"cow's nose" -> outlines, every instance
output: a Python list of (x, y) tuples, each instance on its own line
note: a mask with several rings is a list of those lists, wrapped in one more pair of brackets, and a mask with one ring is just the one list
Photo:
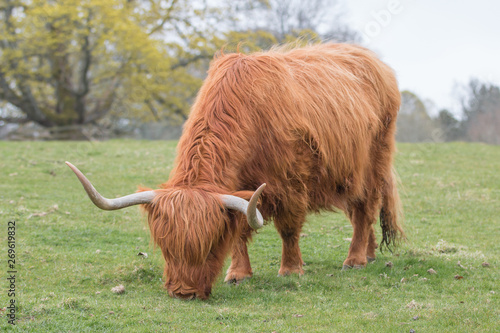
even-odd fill
[(194, 293), (182, 294), (184, 293), (170, 293), (173, 298), (175, 298), (185, 300), (192, 300), (196, 298), (196, 294)]

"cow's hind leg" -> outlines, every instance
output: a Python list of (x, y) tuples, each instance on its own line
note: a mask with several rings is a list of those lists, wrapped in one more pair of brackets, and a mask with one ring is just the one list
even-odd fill
[(301, 275), (305, 273), (304, 272), (302, 267), (304, 264), (302, 260), (301, 252), (299, 246), (300, 233), (305, 220), (305, 212), (290, 212), (287, 214), (281, 214), (277, 217), (275, 219), (274, 223), (282, 239), (282, 257), (281, 266), (279, 272), (279, 276), (285, 276), (294, 273)]
[[(237, 284), (247, 278), (252, 277), (252, 271), (250, 261), (248, 254), (247, 245), (248, 242), (251, 238), (251, 231), (250, 227), (246, 226), (240, 236), (235, 241), (232, 248), (231, 260), (231, 264), (226, 273), (225, 282), (229, 283), (233, 283)], [(247, 221), (242, 221), (245, 223)]]
[(343, 262), (343, 268), (360, 268), (366, 266), (367, 262), (374, 260), (375, 256), (376, 243), (373, 225), (376, 220), (375, 216), (377, 204), (377, 200), (369, 200), (366, 202), (357, 202), (349, 206), (349, 215), (353, 229), (353, 235), (349, 250), (347, 259)]
[(375, 261), (376, 256), (375, 252), (378, 247), (376, 240), (374, 225), (373, 223), (370, 228), (369, 235), (366, 258), (368, 262), (372, 262)]

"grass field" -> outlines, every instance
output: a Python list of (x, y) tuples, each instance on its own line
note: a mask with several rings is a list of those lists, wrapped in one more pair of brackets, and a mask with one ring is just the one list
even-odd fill
[[(353, 228), (342, 214), (310, 215), (300, 240), (306, 272), (304, 276), (277, 277), (281, 255), (281, 242), (273, 226), (268, 224), (255, 238), (249, 250), (254, 272), (253, 278), (237, 286), (225, 285), (220, 275), (208, 301), (181, 301), (170, 298), (162, 287), (163, 266), (161, 252), (153, 250), (144, 218), (137, 207), (111, 212), (102, 211), (92, 205), (74, 175), (63, 161), (69, 160), (80, 168), (104, 195), (110, 197), (134, 192), (138, 184), (152, 187), (167, 180), (174, 158), (176, 142), (121, 141), (97, 142), (0, 142), (0, 258), (1, 285), (0, 308), (9, 306), (7, 271), (8, 240), (7, 225), (9, 221), (16, 221), (15, 301), (18, 305), (14, 330), (26, 332), (160, 332), (175, 331), (234, 332), (423, 332), (498, 332), (500, 325), (500, 147), (477, 144), (400, 144), (395, 166), (401, 178), (400, 190), (405, 212), (405, 227), (409, 241), (393, 253), (379, 253), (376, 261), (361, 270), (341, 271), (342, 263), (346, 256)], [(0, 329), (5, 331), (13, 328), (7, 323), (6, 310), (1, 311)], [(121, 283), (126, 293), (116, 294), (110, 290)], [(138, 257), (137, 252), (148, 252), (148, 258)], [(437, 274), (427, 273), (432, 268)]]

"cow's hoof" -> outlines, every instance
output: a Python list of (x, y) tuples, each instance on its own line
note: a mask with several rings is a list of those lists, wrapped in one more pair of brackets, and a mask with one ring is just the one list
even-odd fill
[(226, 275), (224, 282), (229, 283), (227, 284), (237, 285), (244, 281), (244, 280), (248, 279), (252, 277), (252, 273), (232, 272)]
[(229, 285), (233, 285), (237, 286), (238, 285), (246, 279), (238, 280), (235, 278), (231, 279), (227, 279), (226, 277), (225, 282)]
[(367, 261), (366, 257), (360, 258), (352, 257), (354, 258), (347, 258), (343, 263), (343, 269), (354, 268), (362, 268), (366, 266), (367, 262)]
[(304, 271), (301, 266), (297, 268), (280, 268), (278, 275), (278, 277), (288, 276), (289, 275), (293, 274), (297, 274), (300, 276), (304, 275)]
[(367, 256), (366, 258), (368, 262), (369, 263), (373, 262), (377, 259), (375, 257), (371, 257)]
[(354, 265), (352, 266), (344, 264), (342, 268), (342, 270), (345, 270), (354, 269), (352, 268), (357, 269), (361, 269), (365, 267), (364, 265)]

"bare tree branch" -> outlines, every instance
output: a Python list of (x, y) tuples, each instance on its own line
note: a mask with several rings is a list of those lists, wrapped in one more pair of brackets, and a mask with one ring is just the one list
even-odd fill
[(108, 91), (104, 93), (102, 98), (99, 99), (96, 104), (92, 111), (88, 112), (82, 122), (82, 123), (86, 124), (91, 123), (101, 118), (109, 112), (114, 101), (115, 95), (116, 97), (116, 92), (121, 83), (117, 78), (114, 82)]
[(172, 66), (171, 65), (171, 70), (175, 70), (179, 68), (188, 66), (190, 64), (202, 59), (211, 59), (212, 57), (213, 56), (205, 53), (202, 53), (188, 59), (182, 59)]
[(38, 105), (33, 95), (32, 95), (30, 87), (26, 84), (23, 84), (18, 87), (22, 93), (24, 98), (23, 98), (20, 109), (24, 111), (29, 118), (45, 126), (52, 126), (53, 124), (45, 115), (46, 113), (41, 110)]
[(151, 35), (160, 30), (163, 29), (164, 25), (170, 20), (172, 19), (171, 14), (174, 9), (176, 4), (177, 4), (178, 0), (172, 0), (172, 1), (169, 8), (168, 8), (167, 12), (161, 22), (155, 27), (148, 32), (148, 35)]
[(93, 11), (89, 10), (89, 14), (87, 18), (87, 22), (88, 34), (84, 36), (83, 41), (82, 49), (83, 57), (83, 65), (80, 74), (80, 81), (81, 79), (79, 90), (76, 94), (78, 97), (82, 97), (89, 93), (90, 88), (89, 87), (88, 74), (92, 61), (92, 53), (91, 55), (89, 36), (91, 32), (89, 31), (91, 30), (90, 23)]
[(10, 87), (3, 74), (0, 71), (0, 98), (7, 101), (12, 104), (19, 108), (23, 107), (22, 106), (22, 101), (21, 97), (16, 94)]
[(156, 109), (151, 101), (149, 99), (144, 102), (148, 105), (148, 107), (153, 115), (153, 116), (157, 122), (161, 120), (158, 114), (158, 110)]
[(8, 123), (23, 124), (28, 122), (31, 120), (28, 118), (10, 117), (0, 117), (0, 121), (3, 122)]

